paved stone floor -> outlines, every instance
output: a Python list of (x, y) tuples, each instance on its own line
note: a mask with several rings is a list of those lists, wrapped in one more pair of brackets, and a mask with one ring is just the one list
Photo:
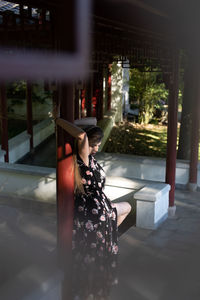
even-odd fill
[[(200, 193), (180, 190), (176, 190), (176, 205), (177, 207), (176, 218), (172, 219), (167, 219), (156, 231), (140, 229), (133, 227), (120, 237), (119, 276), (119, 284), (112, 294), (112, 300), (200, 300)], [(15, 275), (29, 264), (34, 264), (34, 263), (47, 265), (55, 260), (54, 250), (56, 246), (56, 207), (33, 203), (29, 200), (0, 197), (0, 284), (4, 284), (6, 280)]]
[(112, 300), (180, 300), (200, 300), (200, 192), (193, 192), (176, 190), (176, 205), (177, 207), (176, 218), (172, 219), (167, 219), (156, 231), (144, 230), (137, 228), (132, 228), (120, 238), (120, 254), (119, 261), (120, 265), (119, 280), (119, 285), (113, 293)]
[(24, 157), (17, 162), (18, 163), (30, 165), (40, 166), (45, 167), (56, 168), (56, 142), (55, 135), (53, 134), (47, 139), (38, 146), (35, 148), (33, 153), (29, 153)]

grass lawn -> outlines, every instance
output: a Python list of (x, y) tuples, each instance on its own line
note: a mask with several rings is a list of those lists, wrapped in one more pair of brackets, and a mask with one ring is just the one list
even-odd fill
[[(103, 151), (113, 153), (121, 153), (138, 155), (143, 156), (162, 157), (166, 157), (167, 135), (167, 126), (161, 125), (152, 125), (154, 124), (143, 125), (135, 123), (127, 122), (122, 122), (124, 123), (117, 124), (112, 128), (111, 134), (109, 138), (104, 147)], [(199, 145), (199, 155), (198, 159), (200, 160), (200, 142)], [(177, 150), (178, 148), (178, 137), (177, 139)], [(178, 136), (179, 134), (179, 127), (178, 129)]]
[(105, 146), (104, 147), (103, 151), (113, 153), (121, 153), (138, 155), (145, 156), (162, 157), (166, 157), (167, 133), (167, 126), (157, 125), (147, 124), (149, 125), (142, 125), (134, 123), (128, 122), (123, 122), (113, 127), (111, 134)]

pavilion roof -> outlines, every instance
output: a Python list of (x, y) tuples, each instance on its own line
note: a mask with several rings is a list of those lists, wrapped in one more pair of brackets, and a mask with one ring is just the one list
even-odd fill
[[(93, 0), (91, 20), (92, 48), (91, 59), (92, 63), (101, 64), (107, 64), (112, 62), (117, 56), (121, 61), (129, 59), (131, 66), (141, 66), (149, 65), (159, 67), (167, 73), (170, 72), (172, 53), (178, 48), (190, 48), (198, 46), (199, 39), (197, 34), (193, 36), (190, 31), (195, 30), (196, 33), (197, 26), (200, 22), (198, 18), (198, 5), (192, 5), (197, 2), (191, 0), (190, 4), (185, 0), (175, 1), (169, 0), (164, 2), (156, 0)], [(55, 46), (52, 39), (51, 12), (62, 6), (65, 0), (12, 0), (10, 1), (0, 1), (0, 15), (9, 11), (17, 17), (12, 25), (12, 21), (8, 20), (8, 25), (2, 26), (0, 18), (0, 41), (1, 45), (9, 45), (47, 49), (51, 49)], [(45, 22), (40, 22), (40, 13), (44, 15), (50, 10), (50, 17), (45, 19)], [(21, 13), (23, 7), (26, 10), (22, 17)], [(76, 0), (78, 4), (85, 0)]]

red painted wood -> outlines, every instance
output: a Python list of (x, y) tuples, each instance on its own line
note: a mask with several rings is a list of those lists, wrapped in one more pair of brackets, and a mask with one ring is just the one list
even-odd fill
[(27, 132), (30, 136), (30, 152), (33, 148), (33, 124), (32, 107), (32, 85), (28, 80), (27, 82), (27, 96), (26, 94), (27, 98)]
[(177, 132), (177, 125), (178, 117), (177, 119), (178, 111), (178, 80), (179, 60), (178, 53), (174, 53), (173, 68), (173, 73), (170, 82), (169, 88), (168, 109), (168, 120), (167, 143), (167, 148), (166, 171), (166, 183), (170, 184), (171, 188), (170, 192), (169, 193), (169, 206), (174, 206), (175, 181), (176, 167), (176, 160)]
[(2, 140), (1, 144), (2, 144), (1, 148), (6, 151), (6, 154), (4, 156), (4, 160), (5, 162), (9, 162), (9, 156), (8, 137), (8, 126), (7, 109), (7, 105), (6, 90), (6, 86), (4, 82), (1, 82), (0, 85), (0, 92), (1, 112), (0, 117)]
[(93, 88), (94, 86), (93, 93), (93, 100), (92, 98), (93, 106), (93, 112), (96, 108), (96, 114), (97, 120), (99, 120), (103, 119), (103, 71), (102, 69), (98, 69), (100, 70), (96, 73), (94, 73), (93, 82)]
[(86, 87), (83, 87), (85, 88), (81, 90), (81, 116), (82, 118), (86, 117)]
[(110, 110), (111, 108), (111, 73), (110, 69), (108, 69), (108, 73), (107, 88), (107, 109)]
[(78, 119), (80, 118), (80, 102), (79, 104), (80, 98), (80, 91), (77, 87), (75, 90), (75, 108), (74, 106), (75, 111), (74, 114), (75, 112), (75, 117), (73, 118)]
[[(63, 270), (64, 274), (64, 280), (62, 286), (62, 300), (70, 299), (71, 285), (70, 286), (71, 266), (71, 249), (72, 233), (73, 221), (74, 199), (74, 172), (73, 149), (74, 140), (61, 128), (58, 126), (56, 127), (57, 145), (57, 214), (57, 225), (58, 233), (57, 237), (58, 247), (58, 259), (60, 266)], [(58, 91), (58, 101), (60, 104), (60, 117), (70, 122), (74, 122), (74, 102), (73, 85), (61, 84)]]
[[(70, 248), (72, 235), (72, 222), (73, 218), (74, 196), (74, 166), (73, 161), (72, 148), (69, 143), (65, 142), (65, 144), (59, 146), (57, 150), (57, 204), (58, 211), (57, 209), (58, 217), (58, 240), (60, 251), (61, 251), (62, 259), (66, 256)], [(60, 131), (59, 127), (57, 131)]]
[(87, 113), (87, 117), (91, 117), (92, 115), (92, 99), (93, 89), (92, 80), (92, 76), (90, 76), (88, 82), (87, 80), (86, 91), (86, 103)]
[[(73, 219), (74, 195), (74, 175), (73, 168), (74, 166), (72, 152), (74, 142), (72, 138), (58, 126), (56, 126), (57, 152), (57, 216), (58, 232), (57, 239), (58, 245), (59, 263), (64, 273), (64, 278), (62, 286), (62, 300), (71, 299), (70, 294), (71, 258), (71, 243)], [(75, 12), (75, 2), (71, 0), (69, 1), (63, 1), (61, 6), (55, 8), (52, 12), (51, 16), (54, 21), (54, 42), (58, 52), (68, 51), (66, 53), (73, 53), (76, 49)], [(58, 93), (55, 93), (54, 97), (57, 97), (57, 104), (60, 109), (60, 117), (70, 122), (74, 122), (74, 94), (73, 85), (69, 83), (67, 85), (63, 76), (63, 81), (57, 83)]]

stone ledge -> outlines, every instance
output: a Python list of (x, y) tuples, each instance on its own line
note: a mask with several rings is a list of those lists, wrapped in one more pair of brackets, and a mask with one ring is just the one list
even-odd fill
[[(127, 178), (138, 179), (160, 182), (165, 182), (166, 168), (166, 159), (162, 158), (146, 157), (126, 154), (112, 153), (105, 153), (101, 152), (96, 154), (98, 162), (102, 165), (107, 176), (122, 176)], [(189, 178), (189, 162), (185, 160), (176, 160), (176, 185), (178, 188), (182, 188), (186, 186), (188, 182)], [(198, 165), (198, 179), (197, 184), (200, 188), (200, 162)]]
[[(118, 161), (128, 161), (132, 162), (134, 161), (147, 165), (152, 165), (152, 164), (156, 165), (160, 165), (165, 167), (166, 163), (166, 159), (164, 158), (159, 157), (141, 156), (130, 154), (110, 153), (102, 152), (98, 152), (97, 155), (98, 161), (108, 161), (112, 160), (113, 162)], [(176, 162), (176, 166), (179, 168), (189, 169), (189, 161), (187, 160), (177, 160)], [(198, 164), (198, 169), (200, 169), (200, 164)]]
[[(30, 149), (30, 135), (25, 131), (12, 138), (8, 140), (9, 146), (9, 161), (10, 163), (14, 163), (28, 153), (29, 153)], [(55, 128), (54, 124), (51, 119), (46, 119), (37, 124), (33, 126), (33, 143), (34, 147), (35, 147), (41, 143), (52, 134), (55, 132)], [(0, 161), (4, 163), (4, 154), (0, 152)]]
[(170, 185), (168, 184), (157, 182), (151, 182), (146, 180), (132, 179), (122, 177), (112, 176), (113, 177), (108, 176), (106, 182), (105, 192), (108, 197), (112, 201), (116, 202), (127, 201), (131, 204), (132, 208), (134, 207), (133, 215), (129, 218), (132, 223), (129, 227), (134, 225), (132, 221), (136, 219), (136, 226), (141, 228), (148, 229), (156, 229), (168, 216), (169, 199), (169, 195)]
[(106, 179), (106, 185), (108, 186), (119, 187), (133, 190), (131, 189), (137, 190), (145, 186), (145, 181), (137, 179), (133, 179), (135, 180), (129, 178), (114, 176), (107, 176)]
[(28, 165), (20, 164), (16, 164), (4, 163), (0, 162), (0, 172), (2, 171), (6, 172), (15, 173), (19, 173), (21, 174), (45, 176), (54, 179), (56, 179), (56, 171), (54, 168), (50, 168), (37, 166)]
[(137, 200), (148, 201), (154, 202), (158, 200), (158, 199), (166, 194), (166, 193), (170, 191), (170, 186), (169, 184), (161, 183), (154, 183), (150, 184), (147, 184), (149, 185), (145, 186), (139, 191), (134, 194), (134, 198)]
[(136, 209), (137, 213), (136, 218), (136, 226), (146, 229), (156, 229), (168, 216), (169, 201), (169, 197), (170, 185), (162, 183), (156, 183), (143, 187), (142, 189), (134, 194), (134, 198), (136, 201)]

